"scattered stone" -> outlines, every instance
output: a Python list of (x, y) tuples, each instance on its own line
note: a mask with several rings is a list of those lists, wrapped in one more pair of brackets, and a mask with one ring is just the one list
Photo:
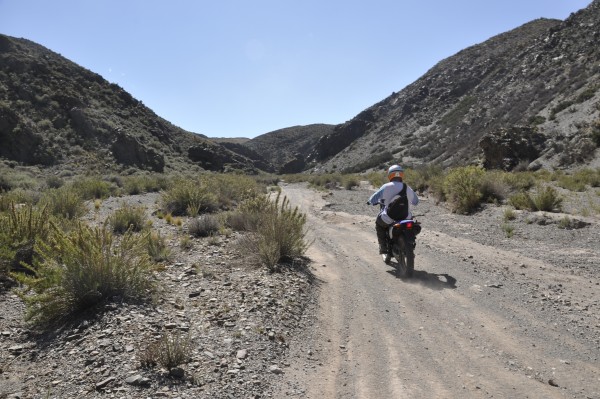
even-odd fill
[(237, 352), (236, 358), (239, 359), (245, 359), (247, 356), (247, 351), (246, 349), (242, 349)]
[(139, 374), (136, 374), (125, 379), (125, 382), (130, 385), (135, 386), (149, 386), (150, 384), (150, 379), (146, 378)]
[(269, 372), (273, 374), (282, 374), (285, 372), (276, 365), (271, 365), (269, 368)]
[(182, 379), (185, 375), (185, 372), (183, 368), (179, 367), (174, 367), (169, 370), (169, 374), (173, 377), (178, 379)]
[(117, 379), (113, 376), (110, 377), (96, 384), (96, 390), (102, 390), (108, 386), (110, 384), (116, 380)]

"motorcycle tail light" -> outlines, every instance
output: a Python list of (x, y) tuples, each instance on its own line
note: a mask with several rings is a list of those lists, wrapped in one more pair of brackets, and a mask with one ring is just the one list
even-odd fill
[(412, 229), (413, 227), (413, 223), (411, 222), (405, 224), (406, 229)]

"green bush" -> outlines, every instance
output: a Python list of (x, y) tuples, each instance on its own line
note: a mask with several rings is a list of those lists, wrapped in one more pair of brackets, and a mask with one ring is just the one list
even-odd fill
[(480, 168), (473, 166), (455, 168), (449, 172), (446, 177), (443, 184), (443, 188), (445, 196), (450, 205), (453, 212), (462, 213), (469, 213), (475, 210), (481, 203), (483, 195), (481, 191), (481, 183), (485, 172)]
[(0, 217), (0, 272), (5, 273), (32, 265), (36, 253), (35, 249), (35, 245), (38, 241), (47, 239), (50, 231), (50, 218), (46, 209), (41, 209), (30, 205), (18, 207), (13, 205), (6, 215)]
[(510, 187), (515, 190), (523, 191), (528, 190), (534, 186), (536, 179), (535, 175), (531, 172), (512, 172), (508, 173), (502, 173), (501, 175), (502, 181)]
[(5, 212), (10, 211), (12, 207), (20, 204), (35, 205), (39, 200), (37, 193), (27, 190), (19, 189), (15, 189), (4, 193), (0, 193), (0, 212)]
[(203, 181), (209, 191), (215, 194), (217, 198), (218, 207), (225, 208), (229, 208), (248, 198), (254, 197), (260, 192), (266, 191), (260, 188), (256, 180), (252, 177), (238, 174), (214, 174), (205, 176)]
[(550, 212), (561, 209), (563, 199), (559, 196), (557, 192), (552, 186), (548, 186), (538, 188), (531, 198), (535, 210), (542, 211), (546, 211)]
[(600, 169), (593, 170), (593, 169), (586, 168), (577, 171), (569, 175), (561, 173), (556, 174), (557, 185), (568, 190), (573, 191), (582, 192), (586, 190), (587, 186), (596, 187), (600, 186)]
[(101, 199), (108, 198), (111, 194), (114, 188), (111, 184), (98, 178), (89, 177), (73, 182), (72, 186), (79, 194), (84, 200)]
[(146, 225), (147, 219), (146, 208), (141, 206), (134, 206), (126, 204), (122, 204), (121, 208), (116, 210), (113, 214), (108, 217), (107, 222), (112, 228), (112, 231), (116, 233), (124, 233), (129, 230), (136, 232), (142, 231)]
[(163, 190), (168, 189), (170, 185), (168, 178), (163, 175), (137, 175), (133, 176), (128, 176), (122, 179), (121, 184), (125, 192), (130, 195), (133, 195), (150, 192), (157, 192)]
[(514, 226), (508, 223), (503, 223), (501, 226), (502, 230), (504, 231), (507, 238), (511, 238), (514, 234)]
[(207, 186), (206, 182), (197, 180), (176, 180), (169, 189), (161, 194), (161, 208), (164, 213), (169, 213), (175, 216), (180, 216), (192, 213), (198, 214), (206, 212), (211, 212), (218, 209), (218, 202), (217, 195)]
[(437, 165), (427, 165), (427, 166), (414, 169), (407, 169), (405, 172), (405, 176), (404, 181), (406, 181), (412, 189), (419, 192), (423, 192), (429, 189), (432, 184), (443, 175), (443, 171), (441, 167)]
[(46, 190), (40, 200), (40, 204), (46, 207), (51, 214), (71, 220), (76, 219), (84, 215), (88, 211), (83, 200), (79, 193), (71, 187), (64, 186), (60, 188)]
[(103, 227), (92, 228), (80, 223), (77, 229), (68, 234), (55, 227), (52, 228), (52, 239), (47, 242), (39, 241), (35, 247), (41, 258), (34, 262), (35, 275), (13, 274), (24, 287), (19, 293), (27, 307), (27, 319), (37, 324), (48, 325), (63, 320), (76, 312), (86, 310), (113, 297), (123, 300), (148, 298), (153, 286), (150, 271), (151, 263), (147, 253), (145, 237), (127, 232), (119, 241), (109, 230)]
[(516, 218), (516, 214), (514, 210), (510, 208), (506, 208), (503, 215), (503, 220), (506, 222), (517, 219)]
[(526, 192), (519, 192), (509, 197), (508, 203), (516, 209), (523, 210), (534, 210), (534, 205), (531, 196)]

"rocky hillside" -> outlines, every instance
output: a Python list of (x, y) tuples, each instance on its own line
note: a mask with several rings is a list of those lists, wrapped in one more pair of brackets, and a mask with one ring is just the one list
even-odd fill
[(513, 168), (519, 164), (533, 167), (568, 167), (582, 164), (600, 166), (598, 147), (600, 143), (600, 10), (600, 0), (594, 0), (587, 8), (573, 14), (564, 21), (539, 19), (464, 50), (440, 62), (412, 84), (365, 110), (349, 121), (335, 127), (334, 131), (321, 137), (307, 160), (315, 170), (365, 170), (392, 161), (415, 165), (434, 162), (445, 166), (476, 162), (490, 167)]
[(223, 170), (230, 167), (249, 170), (256, 167), (252, 161), (202, 136), (185, 131), (164, 120), (117, 85), (108, 82), (100, 76), (31, 41), (0, 35), (0, 157), (27, 165), (56, 166), (84, 170), (94, 169), (119, 171), (132, 168), (162, 172), (172, 170)]
[(243, 145), (259, 154), (271, 163), (276, 171), (280, 173), (296, 173), (301, 171), (306, 168), (306, 159), (320, 138), (333, 132), (334, 125), (322, 124), (313, 124), (305, 126), (296, 126), (278, 130), (259, 136), (244, 143)]

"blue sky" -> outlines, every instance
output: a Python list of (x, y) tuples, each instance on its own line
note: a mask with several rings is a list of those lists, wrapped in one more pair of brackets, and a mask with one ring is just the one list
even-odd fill
[(213, 137), (252, 137), (285, 127), (318, 123), (342, 123), (417, 79), (439, 61), (465, 48), (540, 17), (564, 19), (571, 13), (587, 6), (592, 0), (428, 0), (416, 1), (394, 0), (210, 0), (0, 0), (0, 33), (32, 40), (101, 75), (109, 81), (118, 84), (162, 117), (187, 130)]

